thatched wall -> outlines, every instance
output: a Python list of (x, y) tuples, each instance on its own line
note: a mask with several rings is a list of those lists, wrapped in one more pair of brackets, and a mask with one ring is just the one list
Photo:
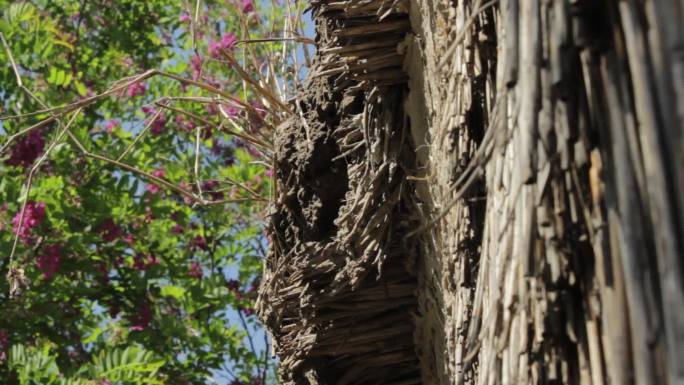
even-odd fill
[(411, 5), (413, 30), (407, 63), (411, 92), (411, 125), (416, 144), (427, 149), (418, 156), (426, 179), (419, 188), (426, 226), (419, 231), (424, 248), (420, 262), (418, 335), (425, 383), (446, 384), (684, 384), (683, 202), (683, 134), (684, 88), (682, 48), (682, 2), (667, 1), (567, 1), (517, 0), (456, 2), (417, 0)]
[(684, 228), (684, 62), (683, 3), (674, 1), (509, 0), (493, 1), (313, 1), (319, 47), (315, 66), (296, 104), (297, 116), (278, 129), (276, 167), (278, 191), (271, 222), (272, 248), (261, 289), (259, 312), (275, 339), (284, 384), (684, 384)]

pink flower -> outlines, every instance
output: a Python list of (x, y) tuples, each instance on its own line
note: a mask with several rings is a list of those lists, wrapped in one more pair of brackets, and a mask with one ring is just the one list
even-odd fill
[(135, 240), (133, 234), (129, 233), (130, 234), (126, 234), (123, 238), (124, 242), (130, 246), (131, 246), (134, 244)]
[(38, 256), (36, 263), (37, 266), (43, 273), (44, 278), (47, 280), (51, 279), (54, 274), (59, 270), (61, 257), (61, 253), (62, 249), (61, 245), (55, 244), (44, 247), (44, 253)]
[[(159, 193), (161, 189), (158, 185), (151, 183), (147, 185), (147, 191), (148, 191), (153, 194)], [(150, 174), (158, 178), (163, 178), (165, 175), (165, 171), (162, 169), (158, 169), (154, 171)]]
[(219, 107), (223, 113), (224, 114), (230, 117), (235, 117), (240, 113), (240, 109), (239, 109), (234, 106), (226, 104), (223, 104), (219, 106)]
[(141, 96), (145, 94), (146, 88), (145, 84), (141, 82), (134, 82), (127, 87), (126, 94), (130, 97)]
[(177, 222), (171, 230), (172, 233), (175, 234), (182, 234), (184, 231), (184, 227), (179, 224)]
[(217, 114), (218, 112), (218, 107), (216, 103), (210, 103), (205, 106), (208, 115), (213, 116)]
[(213, 58), (218, 59), (220, 56), (221, 47), (219, 42), (213, 41), (215, 40), (210, 39), (209, 41), (208, 50), (209, 55)]
[(20, 166), (24, 168), (31, 166), (34, 162), (43, 152), (45, 144), (45, 141), (41, 132), (37, 130), (33, 130), (25, 136), (21, 138), (19, 142), (12, 146), (10, 153), (10, 157), (4, 162), (10, 166)]
[(156, 194), (160, 192), (161, 190), (161, 189), (158, 185), (154, 184), (148, 184), (146, 188), (148, 192), (149, 192), (152, 194)]
[[(164, 130), (167, 121), (164, 112), (162, 111), (155, 117), (153, 121), (147, 120), (145, 122), (146, 125), (150, 124), (150, 130), (152, 134), (156, 135), (160, 135)], [(156, 108), (148, 106), (143, 106), (141, 109), (143, 113), (150, 115), (155, 115), (157, 112)]]
[(192, 18), (191, 17), (188, 13), (184, 12), (179, 17), (179, 21), (182, 22), (190, 22)]
[(203, 274), (201, 266), (198, 262), (191, 262), (188, 274), (191, 278), (200, 279), (202, 278)]
[(117, 225), (115, 223), (112, 218), (108, 218), (97, 227), (97, 232), (101, 234), (102, 238), (105, 242), (110, 242), (114, 241), (120, 237), (123, 233), (121, 228)]
[(238, 309), (241, 310), (245, 316), (250, 316), (254, 314), (255, 312), (255, 310), (251, 307), (244, 307)]
[(138, 307), (138, 312), (130, 317), (129, 321), (131, 324), (130, 331), (142, 331), (148, 327), (152, 319), (152, 313), (149, 305), (145, 304)]
[(201, 76), (202, 67), (202, 63), (203, 61), (201, 57), (197, 55), (193, 55), (190, 60), (190, 62), (193, 72), (192, 79), (194, 80), (198, 80)]
[(237, 42), (237, 38), (235, 34), (231, 33), (227, 33), (222, 37), (221, 42), (221, 48), (228, 50), (230, 50), (234, 48)]
[(251, 156), (255, 158), (259, 158), (262, 156), (261, 152), (256, 149), (256, 148), (250, 145), (247, 145), (246, 147), (247, 151)]
[(254, 11), (253, 1), (251, 0), (242, 0), (242, 11), (245, 13), (249, 13)]
[(119, 124), (120, 124), (118, 120), (114, 119), (109, 121), (105, 124), (105, 128), (108, 133), (112, 133), (115, 127), (119, 126)]
[(7, 357), (7, 353), (9, 346), (9, 336), (6, 330), (0, 330), (0, 362), (4, 361)]
[[(179, 184), (180, 188), (186, 191), (191, 192), (193, 191), (193, 187), (190, 183), (183, 181)], [(185, 204), (191, 204), (195, 201), (192, 198), (186, 195), (183, 195), (183, 200)]]
[(219, 42), (210, 39), (209, 42), (208, 52), (211, 57), (216, 59), (220, 58), (221, 51), (226, 50), (232, 50), (235, 46), (237, 42), (236, 36), (232, 33), (225, 33)]
[(235, 293), (238, 292), (240, 285), (239, 281), (235, 280), (236, 279), (232, 279), (227, 281), (226, 286), (230, 291)]
[[(21, 212), (16, 214), (12, 222), (14, 226), (14, 232), (25, 242), (29, 241), (32, 229), (40, 225), (45, 216), (45, 202), (38, 202), (28, 201), (25, 207), (23, 222), (21, 219)], [(21, 227), (19, 226), (21, 220)]]
[(263, 173), (268, 177), (269, 177), (269, 178), (273, 176), (273, 169), (269, 168)]
[(162, 111), (151, 124), (150, 127), (150, 132), (155, 135), (159, 135), (162, 134), (165, 128), (166, 123), (166, 119), (165, 115)]
[(213, 200), (219, 200), (223, 199), (224, 195), (222, 191), (215, 191), (217, 190), (219, 186), (219, 182), (216, 180), (208, 180), (203, 183), (202, 186), (203, 191), (209, 193)]
[(207, 243), (206, 238), (205, 238), (201, 236), (197, 236), (191, 240), (190, 243), (190, 248), (194, 250), (199, 249), (204, 250), (208, 250), (208, 246)]
[(194, 122), (186, 119), (185, 117), (181, 115), (177, 115), (175, 119), (176, 123), (181, 129), (189, 132), (193, 130), (196, 126)]
[(147, 270), (153, 266), (158, 265), (160, 263), (156, 256), (148, 254), (145, 255), (141, 254), (136, 254), (134, 257), (134, 262), (133, 267), (134, 269), (143, 271)]

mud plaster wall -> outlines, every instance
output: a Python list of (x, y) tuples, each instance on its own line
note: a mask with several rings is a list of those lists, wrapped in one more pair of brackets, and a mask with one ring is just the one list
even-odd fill
[(424, 384), (683, 384), (684, 330), (682, 268), (682, 167), (682, 129), (683, 87), (672, 82), (682, 78), (682, 5), (676, 2), (503, 0), (499, 2), (412, 0), (410, 18), (413, 31), (407, 37), (407, 53), (404, 64), (410, 90), (406, 103), (418, 162), (415, 178), (424, 224), (418, 233), (422, 254), (418, 261), (418, 313), (415, 337)]

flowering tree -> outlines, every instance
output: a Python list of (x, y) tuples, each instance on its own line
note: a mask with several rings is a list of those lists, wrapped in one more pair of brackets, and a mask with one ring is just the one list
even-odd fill
[(253, 303), (267, 241), (260, 230), (263, 212), (271, 193), (270, 170), (273, 127), (291, 113), (284, 99), (296, 85), (303, 55), (294, 51), (299, 39), (301, 6), (294, 4), (256, 4), (251, 1), (75, 0), (19, 2), (0, 0), (0, 117), (0, 276), (8, 278), (0, 281), (0, 376), (11, 384), (148, 384), (262, 383), (275, 381), (265, 342), (253, 316)]

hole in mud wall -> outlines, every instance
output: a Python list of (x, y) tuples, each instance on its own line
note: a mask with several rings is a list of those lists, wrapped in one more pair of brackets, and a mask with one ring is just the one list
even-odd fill
[(315, 170), (314, 172), (319, 176), (316, 182), (317, 186), (313, 189), (321, 203), (318, 217), (315, 223), (318, 232), (317, 236), (318, 240), (332, 237), (336, 232), (335, 219), (336, 219), (349, 184), (347, 173), (347, 168), (343, 160), (332, 161), (333, 158), (340, 154), (340, 149), (332, 138), (328, 137), (326, 143), (320, 148), (321, 156), (315, 156), (312, 160), (312, 166)]
[(300, 200), (302, 205), (302, 213), (307, 219), (307, 228), (302, 235), (305, 241), (320, 241), (333, 236), (337, 230), (334, 221), (337, 217), (348, 187), (348, 178), (346, 165), (343, 160), (332, 161), (341, 151), (334, 139), (329, 136), (317, 144), (308, 165), (306, 178), (309, 185), (304, 188), (305, 192)]

